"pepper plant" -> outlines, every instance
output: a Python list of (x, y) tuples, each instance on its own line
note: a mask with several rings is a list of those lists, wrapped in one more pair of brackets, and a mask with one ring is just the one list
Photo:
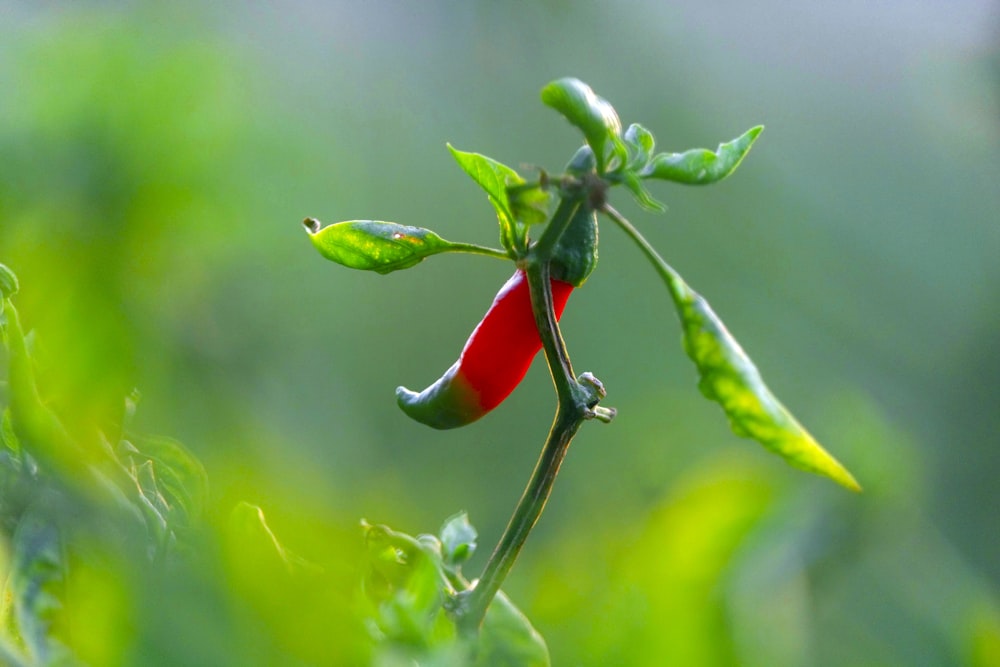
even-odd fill
[[(458, 563), (441, 556), (441, 540), (424, 541), (444, 568), (441, 608), (462, 635), (474, 637), (548, 499), (561, 464), (578, 429), (587, 421), (612, 422), (617, 410), (602, 405), (606, 388), (592, 373), (575, 373), (557, 323), (573, 290), (584, 286), (597, 265), (599, 216), (629, 236), (662, 279), (679, 318), (684, 351), (696, 367), (701, 394), (721, 406), (735, 434), (753, 439), (795, 467), (825, 476), (853, 491), (861, 490), (853, 475), (822, 447), (769, 390), (755, 365), (702, 296), (693, 290), (644, 237), (610, 202), (611, 188), (622, 185), (642, 207), (659, 212), (664, 208), (646, 189), (651, 182), (664, 181), (687, 185), (711, 185), (729, 176), (740, 164), (764, 128), (756, 126), (714, 150), (694, 149), (681, 152), (657, 152), (652, 132), (636, 122), (624, 129), (614, 108), (582, 81), (568, 77), (545, 85), (540, 98), (581, 132), (585, 141), (559, 174), (542, 171), (530, 180), (511, 168), (485, 155), (448, 148), (460, 167), (485, 191), (499, 221), (499, 249), (446, 240), (430, 230), (388, 222), (354, 220), (324, 226), (312, 217), (303, 221), (311, 241), (323, 256), (346, 267), (385, 273), (411, 268), (433, 255), (452, 252), (472, 253), (513, 262), (515, 270), (469, 338), (455, 363), (437, 380), (418, 393), (401, 386), (395, 391), (400, 408), (416, 421), (441, 430), (468, 425), (495, 408), (517, 387), (538, 351), (543, 349), (557, 396), (556, 414), (535, 468), (507, 526), (480, 576), (469, 583), (450, 568)], [(369, 542), (384, 546), (391, 533), (369, 527)], [(410, 562), (392, 548), (392, 562)], [(450, 522), (444, 532), (455, 533)], [(421, 549), (416, 540), (409, 549)]]

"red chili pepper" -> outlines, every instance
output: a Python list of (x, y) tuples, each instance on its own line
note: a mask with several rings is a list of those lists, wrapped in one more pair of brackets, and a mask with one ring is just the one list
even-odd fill
[[(524, 271), (518, 269), (497, 294), (491, 307), (468, 339), (458, 361), (437, 381), (418, 394), (400, 386), (396, 391), (398, 404), (407, 415), (420, 422), (439, 429), (448, 429), (462, 426), (477, 420), (500, 404), (519, 384), (542, 345), (533, 315), (528, 284)], [(551, 283), (554, 311), (557, 319), (561, 316), (573, 287), (570, 283), (552, 279)]]

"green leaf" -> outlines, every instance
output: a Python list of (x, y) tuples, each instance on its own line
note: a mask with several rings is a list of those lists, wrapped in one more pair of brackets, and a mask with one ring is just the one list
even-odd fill
[(684, 349), (696, 366), (700, 376), (699, 387), (705, 396), (721, 405), (736, 435), (752, 438), (796, 467), (825, 476), (854, 491), (860, 491), (861, 487), (851, 474), (813, 438), (769, 390), (756, 367), (711, 308), (705, 299), (691, 289), (675, 270), (666, 263), (639, 232), (618, 213), (609, 208), (608, 214), (640, 247), (667, 285), (682, 324)]
[(518, 223), (519, 217), (517, 208), (511, 201), (508, 194), (508, 187), (524, 184), (524, 180), (515, 170), (491, 158), (477, 153), (465, 152), (456, 149), (450, 144), (446, 145), (458, 164), (487, 194), (490, 202), (496, 211), (500, 228), (501, 245), (510, 252), (523, 247), (525, 230)]
[(624, 165), (627, 149), (621, 137), (621, 124), (617, 113), (610, 103), (595, 94), (588, 85), (575, 78), (563, 78), (550, 83), (540, 92), (543, 103), (559, 112), (573, 125), (582, 131), (596, 158), (598, 172), (603, 173), (615, 157)]
[(151, 468), (149, 472), (155, 482), (155, 493), (163, 499), (170, 513), (171, 524), (190, 526), (200, 519), (207, 503), (208, 495), (208, 475), (202, 463), (178, 441), (165, 437), (134, 436), (133, 449), (128, 454), (134, 464), (140, 468), (148, 464)]
[(655, 147), (655, 141), (653, 135), (644, 127), (637, 123), (633, 123), (626, 130), (624, 136), (624, 140), (631, 150), (632, 156), (630, 160), (630, 167), (637, 169), (644, 167), (649, 161)]
[(19, 284), (15, 273), (5, 265), (0, 262), (0, 301), (11, 298), (19, 291)]
[(672, 290), (684, 331), (684, 349), (697, 367), (700, 374), (699, 388), (706, 397), (719, 403), (729, 418), (732, 429), (738, 435), (756, 440), (797, 467), (824, 475), (853, 490), (860, 491), (860, 487), (851, 474), (824, 449), (813, 438), (766, 386), (757, 368), (713, 311), (705, 299), (688, 287), (678, 277)]
[(466, 252), (491, 256), (506, 259), (507, 255), (500, 251), (471, 244), (448, 242), (430, 230), (390, 222), (372, 221), (350, 221), (335, 223), (323, 228), (315, 218), (306, 218), (303, 223), (314, 245), (324, 257), (349, 268), (374, 271), (384, 274), (414, 266), (429, 256), (447, 252)]
[(705, 149), (693, 149), (680, 153), (662, 153), (655, 156), (644, 169), (638, 171), (641, 177), (671, 181), (691, 185), (706, 185), (722, 180), (734, 171), (749, 151), (757, 137), (763, 131), (763, 126), (756, 126), (732, 141), (720, 144), (715, 152)]
[(432, 551), (415, 538), (407, 534), (395, 531), (384, 525), (371, 525), (363, 521), (370, 573), (387, 585), (387, 589), (376, 590), (376, 594), (383, 593), (391, 595), (404, 590), (412, 604), (425, 612), (430, 612), (440, 603), (439, 578)]
[(487, 667), (495, 665), (515, 665), (519, 667), (547, 667), (551, 664), (547, 646), (543, 638), (531, 624), (529, 620), (509, 599), (502, 591), (496, 595), (487, 611), (479, 637), (479, 642), (475, 666), (480, 667)]
[(375, 271), (382, 274), (414, 266), (430, 255), (448, 251), (450, 244), (430, 230), (388, 222), (370, 221), (350, 221), (333, 224), (321, 229), (318, 222), (308, 218), (304, 223), (314, 245), (324, 257), (349, 268)]
[(639, 205), (648, 210), (656, 212), (661, 212), (667, 209), (664, 205), (650, 194), (643, 184), (641, 179), (632, 172), (627, 170), (622, 173), (622, 182), (631, 193)]
[(446, 564), (457, 565), (469, 559), (475, 551), (477, 544), (478, 533), (469, 521), (467, 513), (461, 512), (446, 520), (441, 530), (440, 536), (442, 547), (442, 555)]
[(368, 570), (364, 582), (364, 592), (374, 608), (374, 621), (387, 640), (412, 645), (432, 646), (443, 638), (455, 635), (454, 625), (446, 616), (443, 609), (445, 575), (440, 569), (441, 564), (429, 547), (409, 535), (394, 531), (383, 525), (372, 525), (362, 522), (368, 555)]
[[(548, 208), (551, 196), (549, 191), (537, 185), (532, 187), (508, 188), (508, 197), (515, 220), (526, 225), (533, 225), (546, 222), (549, 218)], [(517, 225), (518, 230), (524, 229), (522, 225)]]

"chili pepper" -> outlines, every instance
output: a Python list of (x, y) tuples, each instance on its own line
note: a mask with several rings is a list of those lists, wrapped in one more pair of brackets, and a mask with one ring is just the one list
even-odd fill
[[(518, 269), (500, 290), (488, 312), (469, 337), (458, 360), (440, 379), (418, 394), (400, 386), (396, 391), (398, 404), (406, 414), (417, 421), (438, 429), (450, 429), (468, 424), (480, 418), (500, 404), (521, 381), (542, 345), (532, 310), (528, 283), (524, 270)], [(551, 279), (554, 310), (557, 319), (561, 316), (573, 287), (570, 283)]]

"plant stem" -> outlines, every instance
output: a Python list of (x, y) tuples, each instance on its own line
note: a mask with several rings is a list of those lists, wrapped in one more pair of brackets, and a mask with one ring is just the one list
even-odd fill
[(452, 242), (448, 252), (457, 252), (481, 255), (509, 261), (511, 257), (507, 252), (493, 248), (466, 243)]
[(470, 596), (469, 603), (459, 621), (460, 628), (466, 633), (473, 633), (478, 630), (489, 606), (515, 562), (529, 534), (539, 518), (550, 495), (558, 472), (572, 440), (584, 419), (573, 412), (560, 409), (557, 414), (530, 479), (500, 540)]
[(637, 245), (650, 261), (667, 286), (671, 295), (678, 307), (682, 307), (683, 300), (689, 297), (690, 290), (680, 278), (679, 274), (668, 264), (634, 226), (620, 213), (606, 202), (600, 210), (622, 229)]
[(556, 415), (531, 477), (498, 544), (494, 550), (458, 621), (461, 630), (468, 635), (477, 632), (489, 606), (512, 567), (533, 527), (537, 522), (551, 493), (558, 472), (572, 440), (584, 420), (593, 415), (587, 404), (587, 394), (576, 380), (554, 312), (549, 274), (550, 253), (580, 204), (580, 199), (571, 200), (563, 199), (547, 229), (525, 262), (533, 312), (558, 400)]

